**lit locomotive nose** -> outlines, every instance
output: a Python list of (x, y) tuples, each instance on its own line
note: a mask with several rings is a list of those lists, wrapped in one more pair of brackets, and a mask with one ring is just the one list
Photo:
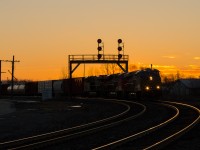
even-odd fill
[(151, 87), (147, 86), (145, 88), (147, 91), (151, 89), (149, 88)]
[(152, 75), (151, 77), (150, 75), (149, 80), (152, 81), (153, 79)]
[(159, 84), (157, 87), (156, 85), (156, 89), (158, 89), (159, 91), (160, 87)]

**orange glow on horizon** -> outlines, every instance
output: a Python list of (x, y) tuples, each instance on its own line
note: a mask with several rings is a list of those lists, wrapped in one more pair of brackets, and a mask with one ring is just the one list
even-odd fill
[[(53, 0), (31, 1), (23, 0), (17, 1), (5, 0), (1, 0), (0, 5), (0, 22), (1, 26), (0, 31), (0, 60), (10, 60), (14, 54), (16, 59), (21, 61), (15, 64), (15, 77), (20, 80), (52, 80), (66, 77), (68, 65), (68, 55), (97, 54), (97, 39), (101, 38), (104, 44), (105, 54), (111, 54), (118, 55), (117, 49), (118, 45), (117, 41), (119, 38), (123, 40), (125, 54), (129, 56), (130, 71), (135, 68), (146, 67), (150, 67), (153, 63), (153, 67), (159, 69), (163, 75), (177, 74), (178, 71), (181, 77), (200, 77), (200, 46), (199, 42), (200, 36), (200, 1), (196, 0), (186, 1), (179, 0), (171, 1), (161, 1), (157, 0), (153, 1), (145, 0), (141, 1), (127, 0), (121, 1), (117, 0), (89, 1), (75, 0), (77, 1), (59, 1)], [(74, 77), (103, 74), (102, 67), (93, 65), (86, 66), (85, 72), (82, 65), (74, 73)], [(2, 73), (2, 80), (10, 80), (11, 76), (8, 72), (11, 68), (11, 63), (2, 62)], [(116, 68), (116, 72), (121, 71)]]
[[(47, 68), (46, 70), (38, 68), (37, 68), (25, 71), (25, 72), (19, 68), (19, 64), (16, 64), (16, 70), (15, 77), (19, 80), (30, 80), (34, 81), (51, 80), (66, 78), (68, 77), (68, 71), (66, 66), (64, 67), (60, 67), (56, 69)], [(178, 73), (179, 74), (181, 78), (199, 78), (200, 76), (200, 66), (194, 65), (189, 65), (185, 67), (179, 68), (177, 66), (173, 65), (159, 65), (153, 64), (153, 68), (159, 70), (162, 76), (169, 76), (174, 75), (175, 77)], [(85, 65), (85, 72), (82, 64), (73, 74), (73, 77), (81, 77), (86, 76), (101, 75), (106, 74), (104, 65)], [(140, 63), (136, 64), (130, 64), (129, 67), (129, 72), (131, 71), (138, 70), (144, 68), (150, 68), (150, 65), (147, 65)], [(117, 66), (114, 73), (117, 73), (122, 72), (120, 68)], [(8, 81), (9, 80), (11, 79), (11, 75), (7, 73), (6, 73)], [(2, 74), (3, 78), (3, 80), (6, 80), (4, 74)], [(112, 71), (110, 71), (111, 75)]]

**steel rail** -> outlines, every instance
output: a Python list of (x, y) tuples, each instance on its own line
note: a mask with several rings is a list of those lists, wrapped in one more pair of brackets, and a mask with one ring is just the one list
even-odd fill
[[(29, 148), (37, 144), (41, 144), (57, 140), (61, 140), (59, 139), (74, 137), (78, 135), (80, 136), (80, 135), (85, 133), (94, 131), (95, 130), (100, 129), (114, 125), (113, 123), (106, 125), (101, 126), (96, 128), (94, 128), (87, 130), (79, 132), (72, 134), (65, 135), (70, 132), (68, 131), (73, 131), (79, 129), (80, 129), (101, 123), (115, 119), (124, 115), (129, 111), (130, 111), (130, 106), (124, 103), (124, 101), (119, 101), (115, 100), (116, 103), (122, 104), (123, 105), (127, 107), (126, 111), (123, 112), (117, 115), (110, 117), (97, 121), (86, 124), (85, 124), (78, 126), (57, 131), (44, 134), (33, 136), (21, 139), (10, 141), (2, 143), (0, 143), (0, 147), (1, 146), (3, 145), (4, 147), (12, 145), (25, 145), (23, 146), (17, 146), (13, 149), (25, 148), (29, 147)], [(39, 140), (43, 140), (44, 141), (38, 142), (36, 142)], [(24, 144), (29, 142), (29, 143), (31, 142), (32, 144)], [(46, 140), (44, 139), (51, 138), (50, 140)], [(114, 101), (114, 100), (108, 100), (110, 101)], [(62, 135), (65, 134), (64, 136)], [(33, 143), (32, 142), (33, 140)]]
[[(39, 146), (43, 147), (42, 146), (50, 144), (48, 143), (62, 142), (60, 141), (65, 140), (77, 137), (82, 135), (91, 133), (95, 131), (95, 132), (100, 130), (105, 129), (112, 126), (119, 124), (125, 121), (127, 121), (131, 119), (133, 119), (144, 113), (146, 111), (146, 107), (143, 105), (139, 103), (133, 102), (122, 100), (113, 100), (118, 102), (121, 101), (140, 105), (144, 107), (143, 111), (142, 111), (136, 115), (130, 117), (122, 120), (118, 121), (108, 124), (101, 126), (100, 126), (86, 130), (79, 132), (77, 132), (75, 133), (62, 136), (57, 136), (59, 137), (52, 138), (38, 142), (33, 143), (25, 145), (20, 146), (18, 147), (12, 148), (12, 150), (21, 149), (27, 149), (35, 147), (38, 148)], [(109, 101), (114, 101), (112, 100), (111, 100)]]
[(149, 128), (143, 131), (137, 133), (115, 141), (101, 146), (91, 149), (94, 150), (101, 150), (114, 149), (116, 147), (125, 143), (136, 139), (146, 135), (161, 128), (162, 127), (166, 126), (168, 124), (173, 121), (179, 116), (179, 112), (178, 108), (177, 108), (174, 106), (167, 104), (160, 104), (168, 107), (169, 107), (175, 110), (176, 112), (176, 114), (169, 119), (155, 126)]
[(200, 120), (200, 109), (197, 108), (191, 105), (183, 103), (173, 102), (168, 101), (164, 101), (164, 102), (174, 104), (185, 106), (190, 108), (194, 110), (198, 113), (198, 116), (194, 121), (184, 128), (168, 137), (152, 145), (145, 148), (144, 150), (155, 149), (159, 149), (165, 146), (171, 142), (175, 140), (181, 136), (182, 135), (186, 133), (194, 127)]
[(12, 148), (9, 150), (25, 149), (35, 148), (42, 147), (45, 145), (48, 145), (50, 143), (57, 142), (55, 141), (62, 142), (60, 141), (65, 140), (78, 137), (82, 135), (88, 134), (99, 131), (100, 130), (105, 129), (109, 127), (116, 126), (114, 125), (121, 124), (123, 122), (133, 119), (141, 115), (146, 111), (146, 106), (145, 109), (136, 115), (132, 116), (128, 118), (108, 124), (100, 126), (86, 130), (82, 131), (67, 135), (61, 136), (54, 138), (49, 139), (42, 141), (26, 145), (25, 145), (18, 147)]
[(60, 133), (64, 133), (65, 131), (65, 133), (79, 129), (87, 127), (100, 123), (105, 122), (111, 120), (115, 118), (117, 118), (125, 114), (129, 111), (130, 111), (130, 106), (126, 104), (118, 102), (116, 103), (123, 105), (127, 108), (127, 109), (121, 113), (118, 114), (110, 117), (106, 118), (96, 121), (80, 125), (73, 127), (60, 130), (47, 133), (37, 135), (28, 137), (15, 140), (8, 141), (0, 143), (0, 148), (3, 145), (9, 145), (9, 146), (13, 144), (14, 143), (16, 143), (25, 142), (29, 140), (33, 140), (41, 138), (41, 139), (44, 138), (51, 136), (51, 135), (56, 136), (57, 134), (59, 135)]

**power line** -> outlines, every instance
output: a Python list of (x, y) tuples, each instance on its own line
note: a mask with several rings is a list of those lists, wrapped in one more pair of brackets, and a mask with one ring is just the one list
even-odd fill
[(12, 64), (12, 68), (11, 77), (12, 75), (11, 82), (11, 94), (13, 98), (13, 92), (14, 80), (14, 76), (15, 66), (15, 62), (21, 62), (19, 60), (15, 60), (15, 58), (13, 54), (13, 59), (12, 60), (0, 60), (0, 90), (1, 88), (1, 73), (4, 73), (2, 72), (1, 71), (1, 63), (2, 61), (5, 62), (11, 62)]

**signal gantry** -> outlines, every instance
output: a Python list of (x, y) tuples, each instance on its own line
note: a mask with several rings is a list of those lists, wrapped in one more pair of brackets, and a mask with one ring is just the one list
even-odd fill
[[(124, 55), (124, 44), (121, 39), (118, 39), (118, 55), (105, 55), (104, 52), (104, 44), (101, 39), (99, 39), (97, 40), (98, 48), (97, 46), (98, 53), (97, 55), (93, 54), (94, 55), (68, 55), (69, 74), (69, 78), (72, 78), (72, 75), (74, 71), (78, 68), (80, 64), (117, 64), (123, 71), (124, 72), (128, 72), (128, 61), (129, 57), (128, 55)], [(73, 69), (72, 66), (74, 64), (76, 65)], [(124, 65), (125, 67), (125, 68), (123, 67)]]

